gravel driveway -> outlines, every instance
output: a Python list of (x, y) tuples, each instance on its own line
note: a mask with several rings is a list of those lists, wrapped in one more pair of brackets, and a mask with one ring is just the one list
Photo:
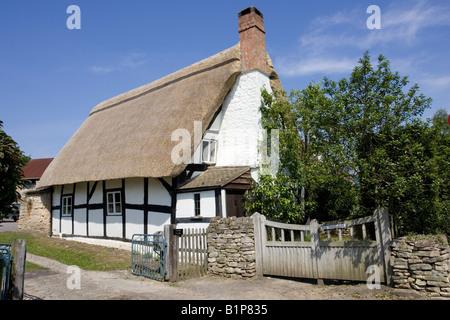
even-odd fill
[(53, 260), (33, 255), (27, 253), (27, 260), (47, 268), (46, 270), (39, 270), (26, 273), (24, 287), (25, 294), (24, 298), (32, 300), (172, 300), (298, 300), (323, 300), (327, 299), (342, 300), (378, 300), (387, 299), (391, 300), (428, 299), (426, 296), (410, 290), (401, 290), (383, 286), (379, 289), (369, 290), (364, 283), (354, 284), (317, 285), (313, 282), (267, 277), (262, 277), (251, 280), (238, 280), (208, 276), (186, 280), (175, 283), (162, 282), (132, 275), (129, 270), (101, 272), (80, 270), (80, 276), (75, 279), (76, 274), (73, 268)]

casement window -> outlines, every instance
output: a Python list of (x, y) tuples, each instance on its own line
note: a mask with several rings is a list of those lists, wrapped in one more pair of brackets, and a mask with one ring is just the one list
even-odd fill
[(121, 195), (121, 191), (109, 191), (111, 192), (107, 192), (107, 214), (110, 215), (121, 215), (122, 213)]
[(215, 163), (216, 161), (217, 145), (217, 141), (213, 140), (208, 140), (206, 139), (202, 141), (202, 162), (207, 163)]
[(72, 216), (73, 208), (73, 198), (70, 194), (70, 196), (63, 196), (62, 199), (62, 216)]
[(201, 212), (200, 205), (200, 194), (196, 193), (195, 195), (194, 193), (194, 202), (195, 214), (196, 218), (198, 216), (200, 216), (200, 210)]

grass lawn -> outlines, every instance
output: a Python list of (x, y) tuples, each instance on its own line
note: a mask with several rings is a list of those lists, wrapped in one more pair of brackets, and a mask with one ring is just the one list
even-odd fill
[(44, 270), (48, 268), (43, 267), (28, 261), (26, 261), (25, 270), (25, 272), (29, 272), (39, 270)]
[[(45, 237), (18, 231), (6, 231), (0, 233), (0, 243), (10, 243), (15, 239), (26, 239), (27, 252), (36, 255), (53, 259), (68, 265), (75, 265), (85, 270), (98, 271), (103, 271), (125, 269), (130, 268), (131, 254), (128, 250), (117, 249), (65, 240), (65, 239)], [(35, 270), (40, 267), (27, 262), (26, 271)]]

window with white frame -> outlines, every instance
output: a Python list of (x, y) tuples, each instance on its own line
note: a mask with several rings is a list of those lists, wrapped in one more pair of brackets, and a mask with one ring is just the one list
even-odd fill
[(120, 215), (122, 214), (121, 195), (121, 191), (109, 191), (111, 192), (107, 192), (107, 214), (110, 215)]
[(209, 163), (216, 163), (216, 159), (217, 141), (204, 139), (202, 142), (202, 162)]
[(72, 214), (72, 209), (73, 199), (71, 195), (69, 196), (63, 196), (62, 199), (62, 216), (71, 216)]

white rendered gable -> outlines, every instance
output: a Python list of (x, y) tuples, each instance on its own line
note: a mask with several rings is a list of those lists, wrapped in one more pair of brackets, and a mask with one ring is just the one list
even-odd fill
[(267, 75), (257, 70), (253, 70), (242, 74), (238, 77), (232, 89), (223, 104), (222, 108), (223, 116), (218, 137), (218, 143), (217, 166), (249, 166), (256, 169), (259, 165), (260, 158), (258, 152), (260, 144), (262, 140), (262, 127), (260, 107), (262, 103), (261, 90), (265, 87), (267, 91), (271, 92), (270, 80)]
[[(262, 157), (259, 153), (263, 137), (263, 133), (260, 108), (262, 103), (261, 91), (264, 87), (268, 92), (272, 92), (269, 77), (265, 74), (257, 70), (253, 70), (245, 73), (238, 76), (230, 92), (224, 101), (221, 110), (201, 139), (217, 141), (217, 147), (216, 166), (250, 166), (252, 169), (252, 177), (257, 181), (257, 171)], [(200, 144), (193, 156), (191, 163), (201, 163), (202, 144)]]

